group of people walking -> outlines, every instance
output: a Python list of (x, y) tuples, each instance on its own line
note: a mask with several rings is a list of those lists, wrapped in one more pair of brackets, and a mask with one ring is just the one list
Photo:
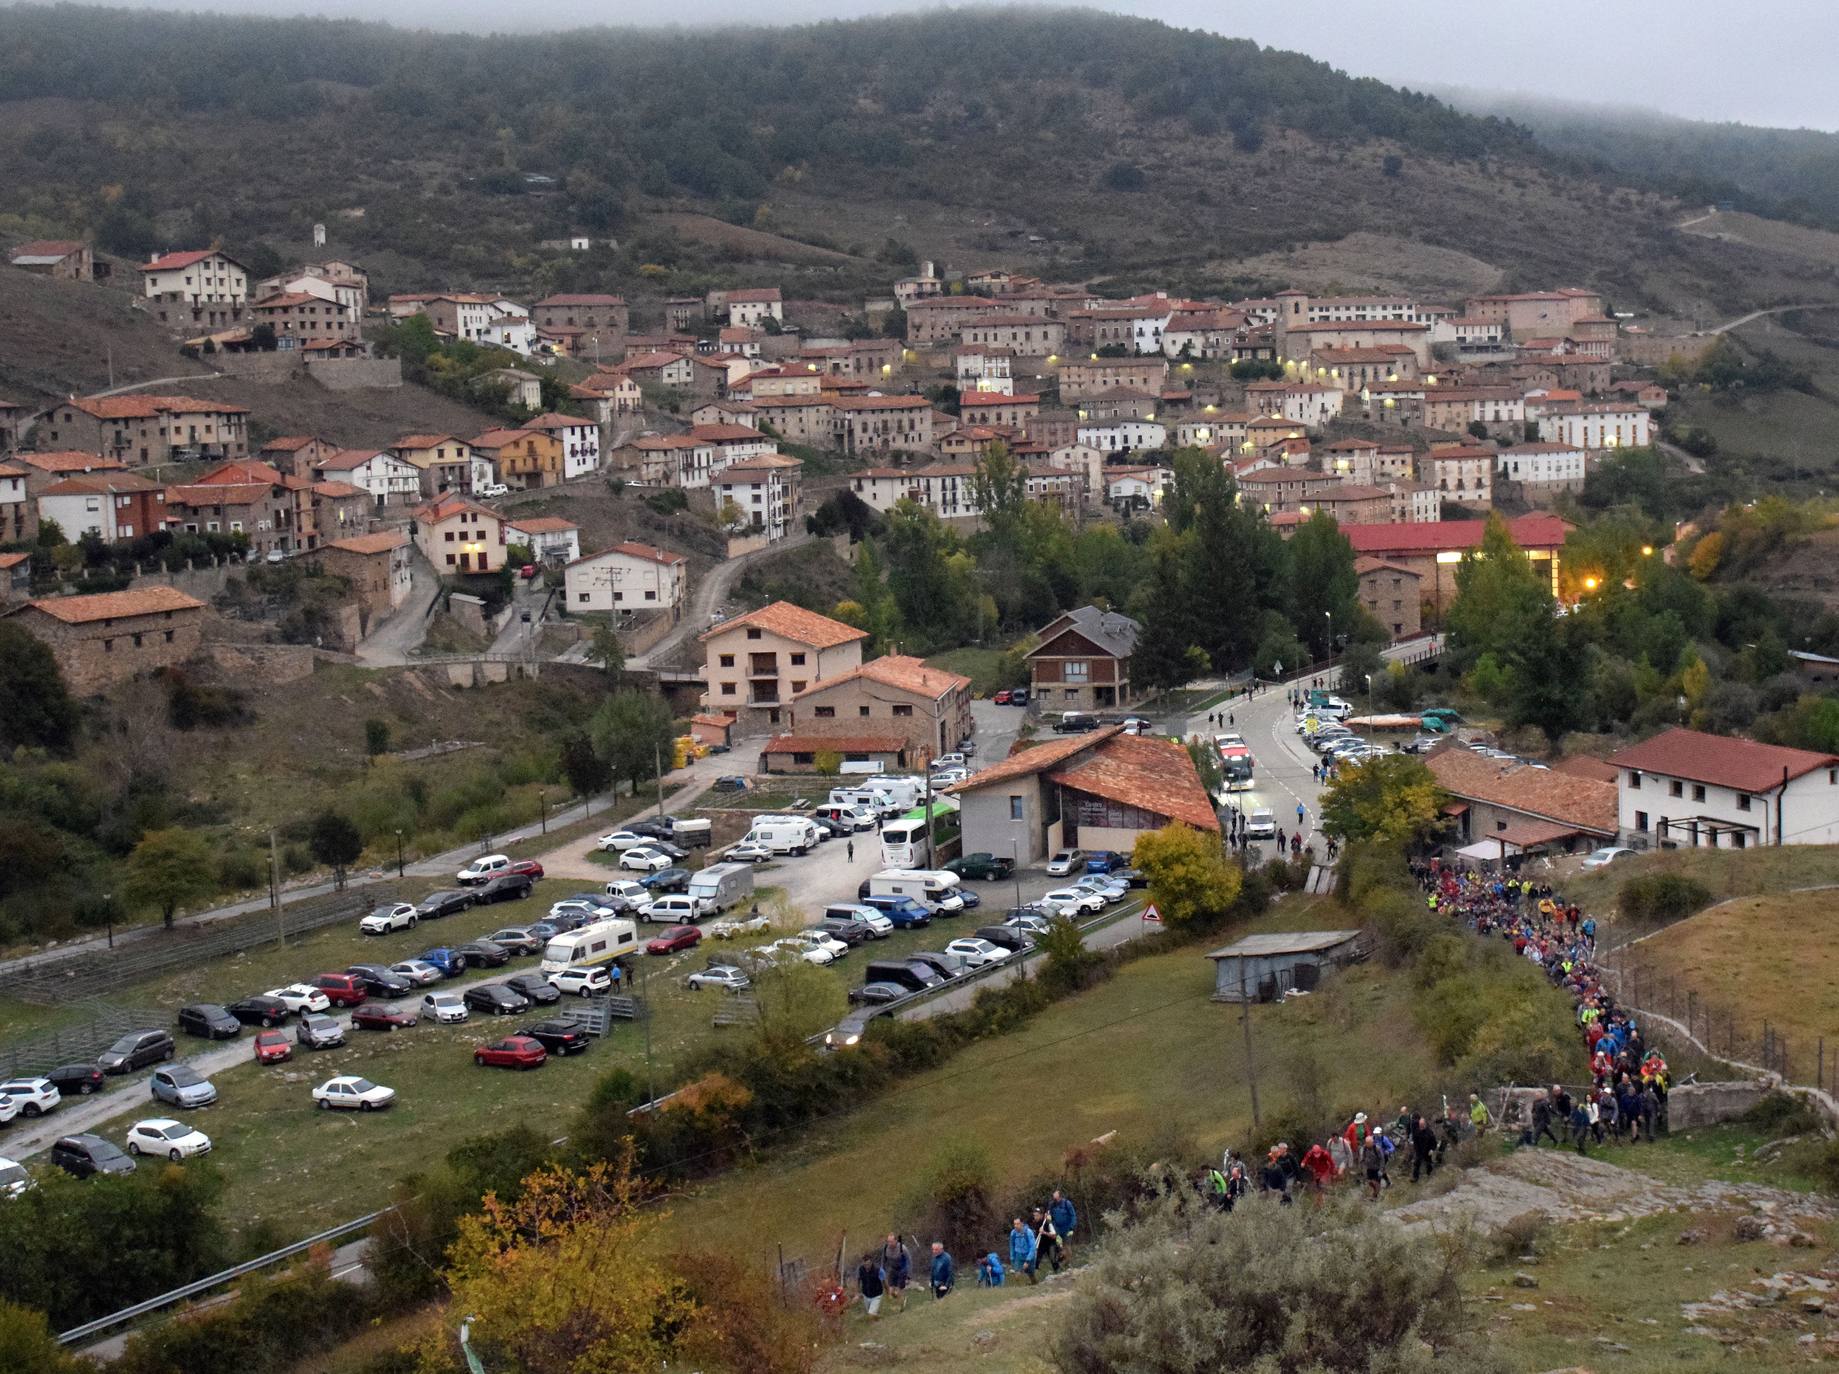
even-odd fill
[[(1048, 1202), (1033, 1207), (1031, 1218), (1014, 1217), (1001, 1247), (979, 1253), (974, 1265), (978, 1286), (1004, 1286), (1014, 1275), (1037, 1283), (1040, 1266), (1046, 1263), (1056, 1275), (1065, 1267), (1078, 1218), (1076, 1207), (1062, 1189), (1055, 1189)], [(863, 1254), (856, 1273), (857, 1288), (867, 1317), (878, 1318), (884, 1300), (904, 1311), (914, 1274), (912, 1252), (898, 1234), (890, 1231), (881, 1247)], [(931, 1241), (927, 1283), (934, 1300), (944, 1299), (957, 1287), (958, 1264), (943, 1242)]]

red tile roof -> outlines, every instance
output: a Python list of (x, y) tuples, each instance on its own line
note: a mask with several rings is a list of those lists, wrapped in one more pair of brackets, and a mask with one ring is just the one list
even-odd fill
[(11, 455), (12, 460), (44, 473), (65, 473), (91, 471), (125, 471), (125, 465), (119, 461), (83, 451), (64, 450), (43, 452), (18, 452)]
[(109, 397), (70, 398), (66, 403), (99, 419), (146, 418), (165, 413), (180, 413), (248, 414), (248, 408), (224, 402), (200, 400), (182, 396), (160, 395), (124, 395)]
[(1499, 761), (1453, 745), (1435, 749), (1426, 762), (1443, 790), (1460, 799), (1497, 806), (1611, 837), (1617, 832), (1617, 793), (1614, 784), (1576, 774), (1535, 768), (1520, 763)]
[(329, 541), (322, 548), (336, 549), (362, 555), (376, 555), (406, 546), (409, 542), (407, 536), (399, 531), (383, 531)]
[(775, 286), (765, 288), (747, 288), (728, 291), (723, 298), (724, 304), (741, 303), (766, 303), (781, 301), (781, 289)]
[(856, 680), (867, 680), (924, 697), (935, 701), (955, 691), (967, 690), (971, 684), (970, 679), (951, 672), (930, 667), (919, 658), (900, 655), (885, 655), (846, 673), (817, 682), (794, 696), (795, 700)]
[(1212, 802), (1186, 748), (1178, 741), (1119, 735), (1108, 740), (1088, 756), (1047, 775), (1049, 781), (1209, 831), (1220, 830)]
[(783, 734), (771, 738), (762, 748), (762, 754), (838, 752), (888, 753), (895, 754), (902, 752), (908, 747), (908, 741), (900, 737), (871, 735), (853, 736), (797, 735)]
[(140, 267), (138, 271), (145, 272), (175, 270), (198, 263), (218, 254), (220, 250), (211, 249), (169, 253), (153, 259)]
[(945, 790), (950, 793), (966, 793), (1017, 777), (1042, 772), (1120, 735), (1122, 725), (1105, 727), (1095, 732), (1075, 734), (1029, 746), (1018, 744), (1005, 759), (972, 775), (969, 779)]
[(745, 426), (729, 424), (712, 423), (693, 425), (688, 433), (696, 440), (708, 442), (771, 442), (770, 438), (760, 430)]
[(562, 533), (579, 529), (578, 523), (556, 516), (534, 516), (506, 521), (507, 527), (519, 532), (532, 533)]
[(1608, 762), (1616, 767), (1686, 779), (1747, 792), (1764, 792), (1817, 769), (1839, 766), (1839, 756), (1772, 745), (1676, 727), (1612, 755)]
[[(1342, 529), (1357, 554), (1368, 553), (1383, 557), (1422, 556), (1442, 551), (1461, 551), (1479, 546), (1486, 527), (1486, 520), (1469, 520), (1371, 524), (1347, 526)], [(1510, 534), (1522, 548), (1557, 549), (1563, 545), (1569, 526), (1560, 517), (1545, 515), (1527, 515), (1507, 522)]]
[(410, 434), (398, 438), (391, 447), (395, 450), (429, 448), (436, 447), (449, 442), (457, 443), (461, 442), (456, 435), (449, 434)]
[(193, 484), (175, 485), (166, 488), (166, 498), (169, 504), (192, 506), (241, 506), (250, 505), (270, 497), (275, 489), (269, 483), (221, 483), (204, 485)]
[(961, 394), (959, 399), (961, 407), (1039, 404), (1040, 399), (1039, 393), (1022, 393), (1008, 394), (996, 392), (969, 391)]
[(134, 590), (88, 595), (57, 597), (31, 601), (28, 606), (66, 623), (75, 624), (186, 610), (203, 610), (205, 603), (174, 588), (163, 586), (153, 586)]
[(80, 252), (85, 246), (81, 241), (64, 241), (46, 240), (28, 242), (17, 245), (13, 250), (13, 257), (63, 257)]
[(730, 619), (704, 632), (699, 638), (705, 641), (740, 627), (755, 627), (819, 649), (833, 647), (868, 637), (867, 632), (785, 601), (779, 601)]

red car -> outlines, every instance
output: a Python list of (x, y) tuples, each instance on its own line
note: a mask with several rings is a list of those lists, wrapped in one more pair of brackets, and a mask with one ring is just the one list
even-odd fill
[(418, 1014), (414, 1011), (383, 1003), (370, 1003), (352, 1012), (351, 1023), (354, 1029), (372, 1029), (391, 1032), (398, 1028), (414, 1027), (418, 1022)]
[(491, 1066), (524, 1069), (539, 1067), (547, 1060), (547, 1051), (539, 1041), (529, 1036), (514, 1035), (491, 1044), (478, 1046), (473, 1054), (477, 1066)]
[(680, 925), (668, 928), (657, 937), (648, 942), (646, 949), (649, 954), (664, 955), (693, 948), (701, 942), (702, 930), (694, 925)]
[(333, 1006), (359, 1006), (368, 999), (368, 988), (362, 976), (349, 973), (325, 973), (312, 978), (311, 985), (323, 993)]
[(526, 875), (534, 879), (542, 879), (544, 875), (544, 869), (540, 862), (533, 860), (525, 860), (513, 862), (506, 871), (509, 874)]
[(992, 698), (993, 704), (1009, 704), (1011, 697), (1010, 689), (1001, 689), (994, 694)]
[(271, 1064), (284, 1062), (292, 1058), (293, 1050), (293, 1041), (284, 1030), (268, 1029), (259, 1031), (254, 1040), (255, 1061), (259, 1064)]

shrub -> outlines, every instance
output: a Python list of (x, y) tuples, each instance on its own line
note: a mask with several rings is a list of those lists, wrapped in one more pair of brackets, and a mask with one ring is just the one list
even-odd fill
[(1777, 1091), (1768, 1094), (1737, 1118), (1741, 1122), (1776, 1137), (1818, 1132), (1823, 1129), (1822, 1117), (1802, 1098), (1793, 1094)]
[(123, 1374), (166, 1374), (187, 1370), (248, 1370), (287, 1367), (303, 1350), (326, 1349), (360, 1327), (381, 1310), (369, 1292), (330, 1277), (328, 1251), (299, 1272), (276, 1278), (258, 1275), (241, 1280), (237, 1298), (221, 1306), (192, 1312), (134, 1335), (110, 1368)]
[(900, 1209), (923, 1244), (939, 1239), (956, 1255), (980, 1253), (994, 1246), (994, 1239), (1005, 1228), (995, 1205), (995, 1167), (987, 1148), (979, 1141), (965, 1136), (947, 1137), (936, 1146), (923, 1174)]
[(1534, 1209), (1511, 1218), (1491, 1237), (1489, 1261), (1498, 1264), (1511, 1263), (1527, 1255), (1536, 1253), (1539, 1242), (1545, 1238), (1551, 1228), (1551, 1220), (1545, 1212)]
[(1618, 893), (1618, 909), (1624, 918), (1637, 923), (1658, 923), (1683, 919), (1711, 904), (1712, 894), (1703, 883), (1680, 874), (1654, 873), (1632, 878), (1623, 883)]

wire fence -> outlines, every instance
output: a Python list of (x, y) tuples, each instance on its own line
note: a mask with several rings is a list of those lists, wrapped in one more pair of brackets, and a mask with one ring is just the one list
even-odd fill
[(343, 891), (283, 905), (278, 911), (261, 910), (205, 924), (143, 934), (112, 947), (89, 948), (80, 953), (17, 965), (0, 975), (0, 995), (40, 1005), (62, 1005), (74, 999), (99, 997), (201, 961), (263, 947), (359, 916), (378, 905), (399, 900), (397, 887), (392, 881), (351, 886)]
[(1631, 960), (1613, 972), (1617, 998), (1625, 1004), (1669, 1017), (1685, 1028), (1689, 1037), (1713, 1057), (1737, 1066), (1753, 1065), (1778, 1076), (1785, 1085), (1815, 1088), (1839, 1097), (1839, 1026), (1830, 1037), (1823, 1033), (1798, 1031), (1792, 1036), (1780, 1025), (1751, 1011), (1734, 997), (1706, 997), (1687, 979), (1657, 961)]
[(39, 1075), (61, 1066), (80, 1063), (93, 1064), (103, 1052), (124, 1035), (167, 1024), (171, 1012), (95, 999), (77, 1005), (77, 1017), (28, 1041), (0, 1047), (0, 1079)]

